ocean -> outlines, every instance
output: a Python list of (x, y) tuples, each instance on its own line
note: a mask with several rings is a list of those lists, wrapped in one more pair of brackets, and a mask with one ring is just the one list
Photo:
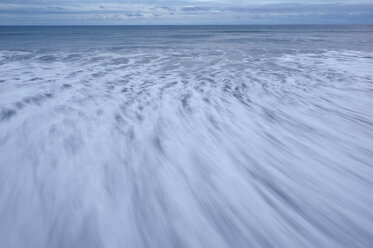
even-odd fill
[(274, 26), (88, 26), (0, 27), (0, 247), (9, 248), (98, 248), (237, 247), (264, 248), (368, 248), (373, 246), (373, 25), (278, 25)]

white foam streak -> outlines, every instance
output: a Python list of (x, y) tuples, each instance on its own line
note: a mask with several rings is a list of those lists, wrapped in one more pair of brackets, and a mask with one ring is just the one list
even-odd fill
[(373, 54), (354, 51), (330, 51), (256, 58), (242, 50), (175, 51), (169, 50), (138, 51), (39, 54), (4, 51), (0, 54), (0, 247), (270, 247), (368, 247), (373, 241), (373, 169), (373, 97)]

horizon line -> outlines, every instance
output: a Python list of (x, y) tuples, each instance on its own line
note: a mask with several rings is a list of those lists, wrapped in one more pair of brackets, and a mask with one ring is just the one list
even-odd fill
[(0, 27), (37, 27), (45, 27), (58, 26), (62, 27), (71, 26), (338, 26), (349, 25), (353, 26), (362, 25), (373, 25), (373, 23), (295, 23), (274, 23), (272, 24), (8, 24), (4, 25), (0, 24)]

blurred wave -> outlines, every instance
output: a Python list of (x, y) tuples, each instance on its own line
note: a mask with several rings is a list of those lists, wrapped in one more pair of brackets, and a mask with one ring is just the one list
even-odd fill
[(373, 52), (349, 49), (330, 49), (278, 52), (234, 47), (158, 48), (151, 49), (135, 48), (107, 48), (79, 50), (0, 50), (0, 247), (285, 247), (339, 247), (370, 248), (373, 243), (373, 64)]

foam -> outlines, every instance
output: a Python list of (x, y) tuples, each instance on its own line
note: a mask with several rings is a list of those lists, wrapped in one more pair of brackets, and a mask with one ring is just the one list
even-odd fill
[(254, 247), (368, 247), (373, 239), (372, 205), (373, 117), (372, 79), (373, 53), (348, 50), (287, 54), (267, 54), (257, 58), (246, 50), (195, 49), (191, 52), (187, 50), (159, 49), (139, 50), (107, 51), (63, 52), (35, 54), (31, 52), (1, 51), (0, 117), (0, 243), (5, 247)]

